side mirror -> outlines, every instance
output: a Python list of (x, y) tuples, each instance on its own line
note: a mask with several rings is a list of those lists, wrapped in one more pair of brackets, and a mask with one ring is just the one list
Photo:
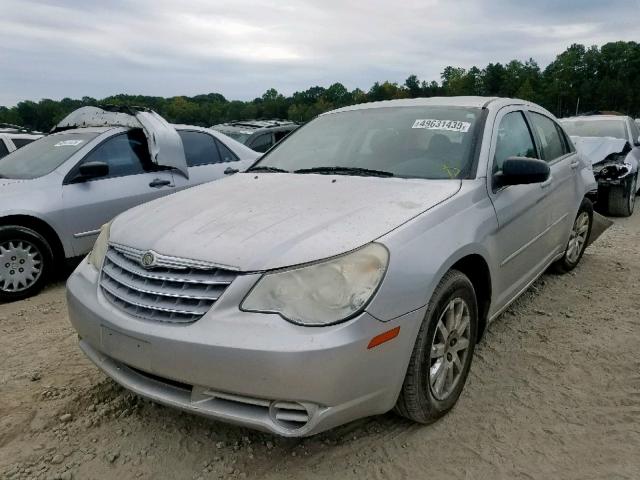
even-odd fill
[(103, 177), (109, 175), (109, 165), (104, 162), (95, 161), (97, 162), (88, 162), (80, 165), (79, 170), (79, 176), (74, 180), (77, 182), (85, 181), (91, 179)]
[(239, 172), (239, 170), (231, 167), (227, 167), (224, 171), (223, 173), (226, 175), (231, 175)]
[(545, 161), (537, 159), (521, 157), (509, 157), (503, 162), (502, 171), (494, 175), (494, 188), (499, 188), (503, 186), (528, 184), (545, 182), (550, 176), (550, 170), (549, 165)]

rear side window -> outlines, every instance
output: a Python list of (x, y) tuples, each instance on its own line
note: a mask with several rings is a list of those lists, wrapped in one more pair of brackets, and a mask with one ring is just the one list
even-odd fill
[(221, 162), (230, 162), (237, 161), (238, 157), (225, 145), (221, 142), (216, 139), (216, 143), (218, 147), (220, 156)]
[(103, 162), (109, 164), (109, 172), (108, 176), (103, 178), (119, 177), (144, 173), (144, 165), (150, 163), (150, 156), (148, 150), (148, 145), (143, 133), (138, 130), (133, 130), (110, 138), (101, 144), (84, 158), (82, 163), (95, 162)]
[(255, 151), (263, 153), (267, 151), (271, 147), (273, 143), (272, 138), (272, 133), (267, 133), (259, 136), (251, 142), (250, 148)]
[(522, 112), (518, 111), (507, 113), (502, 119), (498, 129), (494, 159), (494, 173), (502, 170), (502, 165), (506, 159), (513, 156), (520, 157), (536, 158), (536, 151), (532, 136)]
[(565, 153), (570, 153), (575, 151), (574, 147), (565, 131), (564, 130), (560, 125), (556, 123), (556, 127), (561, 138), (563, 142)]
[(541, 142), (541, 156), (543, 160), (550, 162), (562, 156), (567, 153), (566, 146), (561, 138), (557, 127), (554, 121), (543, 115), (534, 112), (530, 112), (533, 126)]
[(210, 135), (203, 132), (191, 131), (178, 131), (184, 147), (186, 160), (189, 167), (218, 163), (221, 161), (215, 139)]
[(5, 156), (9, 153), (7, 148), (3, 140), (1, 138), (0, 140), (0, 158), (4, 157)]
[(24, 138), (15, 138), (12, 140), (17, 149), (18, 149), (34, 141), (34, 139)]

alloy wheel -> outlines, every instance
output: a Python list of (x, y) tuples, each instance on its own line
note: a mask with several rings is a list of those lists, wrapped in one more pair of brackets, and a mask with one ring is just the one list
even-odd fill
[(574, 223), (567, 248), (566, 257), (569, 262), (574, 263), (578, 261), (584, 245), (586, 243), (589, 227), (589, 214), (583, 211), (579, 214)]
[(33, 243), (25, 240), (11, 240), (0, 243), (0, 290), (13, 293), (24, 291), (33, 285), (42, 276), (43, 258), (41, 252)]
[(433, 396), (439, 400), (445, 400), (454, 390), (460, 380), (470, 345), (470, 310), (467, 304), (462, 298), (456, 297), (450, 301), (438, 320), (431, 347), (429, 375), (428, 381)]

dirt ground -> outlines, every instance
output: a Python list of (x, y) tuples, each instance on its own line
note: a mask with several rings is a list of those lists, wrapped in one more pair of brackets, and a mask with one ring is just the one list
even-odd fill
[(470, 377), (459, 403), (449, 415), (432, 426), (417, 426), (391, 414), (352, 423), (315, 437), (301, 440), (279, 438), (189, 415), (139, 399), (107, 379), (81, 353), (67, 318), (63, 282), (53, 285), (36, 298), (0, 306), (0, 477), (9, 479), (250, 478), (281, 479), (350, 478), (395, 479), (401, 478), (458, 479), (640, 479), (640, 297), (634, 290), (640, 283), (640, 210), (631, 219), (620, 219), (587, 251), (580, 266), (568, 276), (545, 275), (490, 328), (476, 351)]

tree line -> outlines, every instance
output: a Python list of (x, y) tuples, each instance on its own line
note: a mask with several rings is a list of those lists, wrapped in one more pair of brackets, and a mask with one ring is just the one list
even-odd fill
[(574, 44), (558, 55), (552, 63), (542, 70), (534, 58), (525, 61), (513, 60), (505, 64), (491, 62), (483, 68), (474, 66), (468, 69), (450, 66), (444, 68), (439, 82), (421, 80), (415, 75), (410, 75), (403, 84), (388, 81), (376, 82), (367, 92), (357, 88), (351, 91), (339, 82), (327, 87), (316, 86), (287, 97), (272, 88), (259, 97), (249, 101), (227, 100), (222, 94), (214, 93), (192, 96), (163, 97), (119, 94), (98, 100), (90, 97), (75, 99), (23, 101), (10, 108), (0, 106), (0, 122), (22, 125), (35, 130), (47, 131), (68, 113), (82, 106), (105, 104), (143, 106), (155, 110), (171, 122), (208, 126), (227, 121), (260, 118), (278, 118), (304, 122), (323, 112), (339, 107), (365, 102), (405, 98), (440, 96), (471, 95), (514, 97), (532, 101), (545, 107), (559, 117), (594, 111), (616, 111), (636, 117), (640, 116), (640, 43), (619, 41), (608, 43), (600, 47)]

